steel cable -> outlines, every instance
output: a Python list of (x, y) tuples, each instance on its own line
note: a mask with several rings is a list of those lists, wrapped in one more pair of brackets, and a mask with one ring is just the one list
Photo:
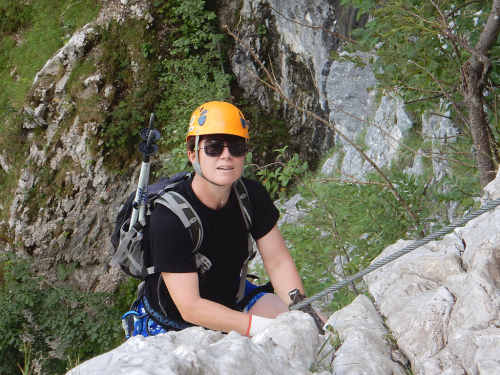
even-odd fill
[(373, 271), (412, 251), (417, 248), (450, 232), (454, 229), (463, 225), (475, 218), (487, 212), (500, 205), (500, 198), (498, 198), (449, 225), (445, 226), (434, 233), (420, 240), (416, 241), (391, 255), (372, 264), (368, 267), (352, 276), (346, 278), (340, 282), (333, 285), (295, 305), (291, 306), (289, 310), (297, 310), (313, 302), (326, 295), (334, 292)]

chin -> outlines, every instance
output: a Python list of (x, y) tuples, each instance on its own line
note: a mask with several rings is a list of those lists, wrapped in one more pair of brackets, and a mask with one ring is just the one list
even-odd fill
[(228, 185), (228, 186), (232, 184), (241, 177), (241, 173), (234, 172), (223, 176), (222, 176), (215, 174), (211, 180), (216, 183), (220, 185)]

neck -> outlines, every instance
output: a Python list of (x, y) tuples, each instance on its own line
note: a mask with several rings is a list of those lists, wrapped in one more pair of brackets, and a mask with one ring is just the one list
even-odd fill
[(218, 186), (220, 185), (215, 185), (206, 180), (196, 173), (193, 179), (192, 186), (194, 192), (197, 197), (203, 204), (212, 209), (216, 210), (220, 209), (226, 205), (229, 198), (230, 190), (232, 188), (232, 184), (227, 186), (226, 185)]

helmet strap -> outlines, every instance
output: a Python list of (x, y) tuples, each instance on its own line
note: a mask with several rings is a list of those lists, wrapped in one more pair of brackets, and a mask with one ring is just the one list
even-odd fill
[(195, 161), (193, 164), (193, 168), (196, 174), (200, 175), (203, 178), (207, 181), (214, 185), (219, 186), (224, 186), (213, 182), (207, 179), (203, 174), (201, 169), (201, 165), (200, 165), (198, 160), (199, 158), (199, 146), (198, 148), (199, 140), (199, 136), (197, 135), (195, 139)]

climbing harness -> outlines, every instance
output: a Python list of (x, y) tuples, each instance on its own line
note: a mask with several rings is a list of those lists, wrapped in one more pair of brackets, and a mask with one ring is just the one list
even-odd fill
[(487, 212), (500, 205), (500, 198), (497, 198), (474, 212), (467, 215), (453, 223), (440, 229), (434, 233), (420, 240), (418, 240), (389, 256), (372, 264), (363, 270), (327, 288), (313, 296), (305, 299), (301, 302), (290, 306), (290, 310), (297, 310), (312, 303), (322, 297), (334, 292), (373, 271), (387, 264), (421, 246), (426, 244), (450, 232), (456, 228), (462, 226), (477, 217)]

